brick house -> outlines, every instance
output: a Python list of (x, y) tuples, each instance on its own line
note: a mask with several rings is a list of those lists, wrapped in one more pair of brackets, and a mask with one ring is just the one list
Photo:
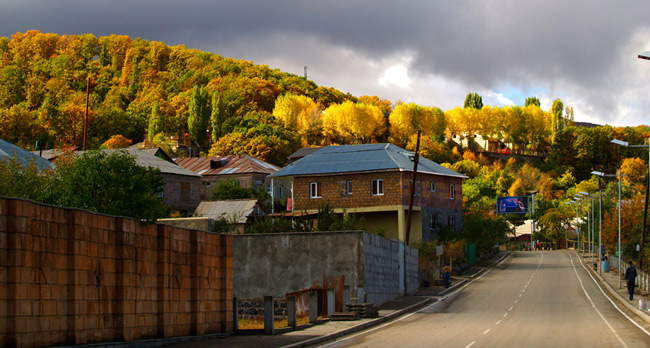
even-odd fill
[[(281, 179), (289, 181), (292, 211), (315, 212), (323, 203), (328, 203), (335, 212), (355, 214), (364, 221), (364, 225), (369, 232), (382, 234), (389, 238), (404, 240), (405, 230), (413, 168), (413, 153), (391, 144), (367, 144), (363, 145), (328, 146), (303, 158), (268, 176), (270, 181)], [(434, 239), (438, 230), (442, 227), (448, 227), (458, 231), (462, 228), (462, 183), (467, 177), (420, 156), (417, 173), (410, 241)]]
[[(248, 155), (234, 156), (228, 156), (178, 158), (174, 161), (180, 166), (200, 175), (202, 184), (201, 191), (201, 200), (209, 200), (212, 192), (218, 183), (225, 180), (234, 180), (242, 187), (257, 189), (266, 189), (270, 194), (273, 189), (264, 186), (266, 177), (270, 174), (279, 170), (280, 168), (276, 166)], [(282, 195), (286, 199), (284, 192), (286, 186), (282, 183), (280, 188), (276, 186), (276, 196)]]

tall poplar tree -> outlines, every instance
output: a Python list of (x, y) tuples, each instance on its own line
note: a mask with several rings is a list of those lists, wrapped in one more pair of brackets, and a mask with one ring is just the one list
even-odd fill
[(483, 106), (482, 97), (477, 93), (469, 93), (466, 97), (464, 105), (464, 108), (473, 108), (479, 110), (481, 110)]
[(542, 107), (541, 106), (540, 100), (537, 97), (533, 96), (531, 97), (526, 98), (525, 102), (525, 106), (533, 105), (537, 105), (538, 107)]
[(152, 108), (152, 112), (148, 124), (148, 131), (147, 138), (149, 142), (153, 142), (155, 135), (163, 131), (162, 113), (161, 112), (160, 107), (158, 102), (155, 102)]
[(205, 145), (207, 126), (208, 128), (208, 121), (210, 116), (209, 99), (208, 91), (203, 87), (194, 86), (189, 103), (188, 118), (188, 128), (191, 138), (199, 147)]
[(565, 122), (563, 116), (563, 111), (564, 107), (562, 102), (559, 98), (554, 100), (551, 108), (551, 118), (552, 116), (551, 125), (551, 136), (552, 142), (555, 142), (556, 134), (560, 131), (565, 128)]

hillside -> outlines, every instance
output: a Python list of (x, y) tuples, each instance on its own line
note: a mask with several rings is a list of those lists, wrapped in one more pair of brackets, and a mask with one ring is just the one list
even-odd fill
[(37, 31), (18, 33), (9, 38), (0, 38), (0, 111), (1, 115), (0, 138), (31, 148), (38, 139), (40, 146), (50, 147), (63, 143), (82, 146), (87, 77), (90, 85), (88, 136), (92, 147), (97, 147), (113, 135), (120, 134), (135, 142), (144, 140), (154, 103), (159, 105), (162, 118), (162, 131), (168, 135), (187, 132), (187, 125), (189, 100), (194, 86), (205, 86), (209, 93), (229, 93), (237, 104), (236, 113), (225, 131), (231, 131), (245, 123), (268, 123), (271, 128), (263, 131), (280, 134), (282, 140), (295, 143), (290, 134), (285, 134), (269, 121), (276, 97), (286, 93), (304, 95), (325, 106), (356, 99), (335, 89), (319, 86), (301, 77), (271, 68), (179, 46), (170, 47), (162, 43), (116, 35), (98, 38), (91, 34), (71, 35), (44, 34)]
[[(29, 31), (0, 39), (0, 137), (28, 149), (71, 145), (80, 148), (84, 146), (84, 124), (87, 124), (86, 148), (98, 148), (110, 139), (112, 143), (139, 142), (144, 140), (167, 149), (180, 140), (202, 151), (224, 155), (245, 153), (278, 165), (285, 165), (287, 156), (301, 147), (359, 143), (388, 142), (414, 150), (416, 130), (422, 130), (422, 155), (440, 163), (458, 161), (463, 148), (492, 151), (508, 148), (509, 153), (547, 156), (553, 165), (563, 166), (584, 163), (577, 174), (580, 178), (592, 168), (612, 164), (613, 150), (602, 153), (610, 139), (615, 137), (637, 143), (648, 134), (648, 127), (624, 128), (600, 127), (590, 128), (557, 126), (572, 123), (562, 113), (562, 103), (557, 99), (552, 111), (540, 110), (539, 102), (524, 106), (501, 107), (483, 106), (479, 95), (470, 93), (473, 104), (444, 111), (436, 107), (389, 101), (375, 96), (353, 96), (332, 88), (319, 86), (302, 77), (265, 66), (184, 47), (114, 35), (98, 38), (91, 34), (65, 35)], [(484, 139), (480, 144), (472, 140), (477, 134)], [(89, 113), (85, 119), (87, 89)], [(586, 149), (584, 141), (596, 142)], [(453, 147), (462, 147), (454, 154)]]

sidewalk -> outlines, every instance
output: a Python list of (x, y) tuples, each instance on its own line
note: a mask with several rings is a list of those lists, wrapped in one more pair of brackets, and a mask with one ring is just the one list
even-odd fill
[(266, 348), (278, 347), (289, 348), (308, 347), (334, 340), (334, 339), (373, 327), (389, 321), (435, 302), (464, 284), (470, 279), (476, 277), (489, 267), (508, 254), (505, 252), (500, 252), (490, 259), (484, 262), (484, 266), (477, 265), (469, 268), (462, 275), (452, 277), (451, 288), (445, 289), (441, 286), (433, 286), (419, 289), (414, 294), (400, 297), (380, 305), (378, 318), (368, 319), (361, 319), (354, 321), (332, 321), (326, 320), (322, 323), (299, 330), (273, 335), (235, 335), (175, 343), (164, 346), (171, 348), (189, 347), (194, 348), (206, 348), (210, 347), (231, 348), (255, 347)]
[[(582, 257), (582, 261), (589, 269), (591, 274), (599, 281), (603, 288), (612, 298), (642, 319), (650, 324), (650, 301), (650, 294), (635, 287), (634, 300), (629, 300), (625, 279), (621, 279), (619, 287), (619, 274), (616, 268), (610, 269), (610, 272), (602, 272), (600, 273), (591, 266), (592, 259), (585, 254), (583, 255), (578, 252), (576, 254)], [(646, 310), (640, 310), (640, 301), (644, 301), (647, 305)]]

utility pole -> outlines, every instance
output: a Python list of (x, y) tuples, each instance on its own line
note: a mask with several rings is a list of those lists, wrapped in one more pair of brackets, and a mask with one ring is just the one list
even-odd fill
[(404, 268), (404, 294), (408, 293), (407, 268), (407, 256), (406, 258), (408, 244), (410, 235), (411, 221), (412, 210), (414, 197), (417, 169), (419, 158), (420, 130), (418, 130), (417, 135), (417, 140), (415, 153), (413, 159), (414, 165), (412, 178), (410, 188), (410, 195), (409, 206), (407, 214), (406, 229), (405, 233), (404, 246), (404, 254), (403, 258)]
[(90, 80), (90, 76), (87, 76), (86, 103), (85, 115), (84, 119), (83, 138), (83, 143), (82, 150), (85, 151), (86, 149), (87, 127), (89, 110), (89, 92)]
[(409, 241), (411, 222), (413, 204), (416, 181), (417, 168), (419, 159), (419, 151), (420, 137), (421, 131), (418, 129), (417, 136), (416, 150), (415, 152), (413, 162), (414, 162), (412, 180), (411, 179), (409, 206), (407, 216), (405, 236), (405, 244), (408, 245)]

